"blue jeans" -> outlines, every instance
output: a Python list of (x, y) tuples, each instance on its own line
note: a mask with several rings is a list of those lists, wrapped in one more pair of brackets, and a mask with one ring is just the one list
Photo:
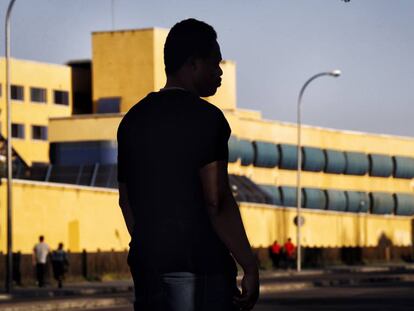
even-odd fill
[[(134, 311), (231, 311), (236, 310), (232, 303), (232, 298), (238, 291), (236, 283), (236, 279), (223, 275), (209, 275), (195, 274), (188, 272), (174, 272), (172, 273), (166, 273), (161, 275), (157, 286), (150, 291), (143, 288), (139, 289), (140, 285), (135, 287), (135, 296)], [(134, 283), (137, 285), (136, 281), (134, 276)]]

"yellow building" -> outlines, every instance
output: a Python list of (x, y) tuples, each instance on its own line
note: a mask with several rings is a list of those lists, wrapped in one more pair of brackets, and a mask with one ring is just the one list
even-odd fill
[[(116, 163), (117, 154), (116, 135), (117, 128), (124, 114), (149, 92), (156, 91), (164, 86), (163, 44), (167, 30), (151, 29), (100, 32), (92, 33), (92, 69), (83, 73), (93, 78), (91, 87), (93, 114), (69, 114), (51, 115), (48, 123), (51, 165), (42, 171), (31, 169), (31, 179), (39, 181), (16, 181), (14, 193), (18, 198), (15, 203), (15, 250), (29, 251), (34, 238), (41, 233), (48, 236), (51, 243), (62, 241), (73, 251), (90, 250), (122, 250), (127, 247), (128, 237), (117, 202)], [(414, 192), (414, 138), (345, 131), (307, 126), (303, 127), (303, 171), (302, 175), (304, 224), (302, 242), (305, 247), (339, 248), (344, 247), (375, 247), (385, 236), (394, 246), (410, 248), (413, 238)], [(223, 83), (217, 94), (207, 99), (222, 109), (232, 128), (232, 136), (229, 142), (229, 168), (231, 186), (238, 201), (250, 241), (254, 247), (267, 247), (276, 239), (282, 241), (290, 237), (296, 240), (296, 228), (293, 222), (296, 212), (292, 207), (296, 205), (296, 124), (263, 119), (260, 112), (236, 108), (236, 67), (234, 62), (223, 61)], [(0, 214), (5, 216), (5, 185), (0, 185)], [(57, 89), (56, 80), (48, 78), (44, 88), (50, 90)], [(4, 247), (4, 223), (0, 223), (1, 251)], [(19, 151), (29, 159), (31, 155), (22, 147)], [(30, 221), (36, 218), (38, 222), (30, 227)], [(70, 82), (68, 77), (69, 95), (70, 99)]]
[[(49, 163), (48, 121), (50, 117), (65, 116), (70, 116), (72, 111), (71, 84), (71, 70), (69, 66), (49, 64), (25, 60), (11, 59), (10, 65), (11, 73), (12, 139), (12, 145), (14, 149), (28, 165), (35, 163)], [(0, 75), (0, 131), (2, 136), (6, 138), (6, 98), (5, 75)], [(0, 72), (5, 72), (5, 59), (0, 57)]]

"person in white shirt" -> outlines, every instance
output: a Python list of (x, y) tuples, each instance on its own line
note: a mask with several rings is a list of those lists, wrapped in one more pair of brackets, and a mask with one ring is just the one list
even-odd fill
[(47, 257), (50, 252), (50, 248), (48, 244), (44, 242), (44, 236), (42, 235), (40, 236), (39, 237), (39, 243), (36, 244), (33, 249), (33, 254), (32, 259), (33, 265), (36, 265), (36, 271), (38, 286), (42, 288), (45, 284), (45, 275), (46, 269)]

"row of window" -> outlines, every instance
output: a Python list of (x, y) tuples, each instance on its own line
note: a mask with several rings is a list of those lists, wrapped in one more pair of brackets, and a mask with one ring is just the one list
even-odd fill
[[(32, 125), (31, 128), (32, 139), (37, 140), (48, 140), (48, 130), (47, 126)], [(25, 137), (25, 125), (23, 124), (13, 123), (12, 126), (12, 136), (13, 138), (17, 138), (24, 139)]]
[[(30, 101), (34, 103), (47, 103), (47, 88), (30, 87)], [(60, 105), (69, 105), (69, 92), (60, 90), (53, 90), (53, 103)], [(19, 85), (11, 85), (11, 100), (24, 101), (24, 87)], [(0, 83), (0, 96), (2, 96), (2, 88)]]
[[(361, 213), (384, 214), (407, 215), (414, 215), (414, 195), (406, 193), (371, 192), (351, 191), (347, 191), (332, 189), (302, 188), (301, 207), (309, 209), (316, 209), (336, 211)], [(289, 207), (296, 207), (297, 203), (297, 188), (289, 186), (260, 185), (261, 189), (271, 198), (271, 204)]]
[[(332, 174), (363, 175), (368, 174), (375, 177), (390, 177), (410, 179), (414, 178), (414, 157), (392, 156), (380, 154), (368, 154), (361, 152), (342, 151), (329, 149), (323, 149), (305, 146), (301, 148), (302, 156), (302, 169), (306, 171), (317, 172), (323, 172)], [(290, 144), (277, 144), (260, 141), (249, 141), (232, 136), (229, 141), (229, 162), (234, 162), (240, 159), (241, 166), (253, 165), (259, 167), (271, 168), (278, 167), (282, 169), (293, 170), (297, 170), (297, 146)]]

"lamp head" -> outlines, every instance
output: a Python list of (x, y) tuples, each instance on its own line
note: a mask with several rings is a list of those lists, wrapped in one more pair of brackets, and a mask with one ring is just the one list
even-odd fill
[(337, 69), (338, 70), (334, 70), (330, 72), (330, 75), (334, 77), (339, 77), (341, 75), (341, 71)]

